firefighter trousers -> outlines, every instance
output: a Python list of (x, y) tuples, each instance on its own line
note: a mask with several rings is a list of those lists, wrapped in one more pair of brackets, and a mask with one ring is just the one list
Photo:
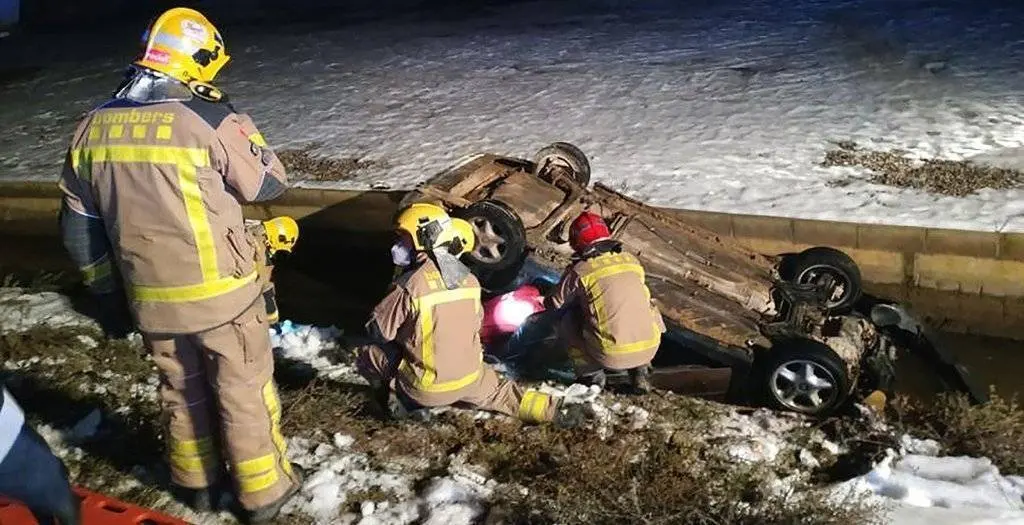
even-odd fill
[(452, 405), (497, 412), (529, 422), (549, 422), (554, 418), (557, 407), (551, 396), (537, 391), (524, 389), (521, 385), (502, 377), (489, 365), (483, 364), (478, 380), (456, 391), (439, 393), (408, 389), (403, 382), (397, 380), (398, 369), (402, 359), (402, 350), (396, 344), (381, 345), (367, 345), (358, 350), (357, 367), (361, 375), (369, 381), (379, 381), (393, 391), (399, 390), (418, 404), (428, 407)]
[(570, 311), (561, 318), (558, 328), (558, 336), (561, 343), (566, 349), (567, 353), (573, 364), (577, 377), (584, 377), (591, 376), (604, 370), (620, 371), (649, 365), (653, 359), (657, 350), (657, 346), (619, 355), (610, 355), (596, 345), (588, 343), (583, 334), (583, 324), (577, 311)]
[(167, 428), (167, 448), (173, 483), (188, 488), (204, 488), (216, 482), (225, 461), (234, 480), (240, 504), (249, 511), (276, 502), (298, 480), (285, 456), (286, 444), (280, 430), (281, 405), (273, 376), (274, 365), (264, 303), (258, 300), (236, 319), (222, 326), (194, 334), (143, 334), (143, 339), (161, 373), (161, 396)]

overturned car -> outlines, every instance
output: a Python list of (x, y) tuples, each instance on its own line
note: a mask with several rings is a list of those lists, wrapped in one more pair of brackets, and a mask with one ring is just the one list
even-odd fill
[[(629, 198), (599, 183), (590, 188), (590, 163), (582, 151), (571, 144), (559, 141), (540, 150), (532, 160), (486, 154), (474, 156), (426, 181), (405, 197), (403, 204), (420, 201), (438, 202), (474, 226), (478, 241), (467, 261), (493, 300), (515, 300), (522, 285), (545, 289), (557, 282), (572, 253), (568, 243), (568, 224), (584, 209), (602, 215), (616, 238), (643, 263), (652, 297), (662, 313), (668, 328), (654, 363), (654, 386), (689, 394), (718, 398), (740, 403), (764, 403), (777, 408), (818, 416), (828, 414), (858, 398), (891, 388), (898, 345), (930, 345), (923, 327), (899, 306), (862, 300), (860, 269), (846, 253), (824, 246), (783, 257), (765, 256)], [(499, 360), (522, 360), (549, 367), (563, 357), (553, 343), (553, 324), (544, 322), (542, 306), (530, 310), (511, 336), (487, 351)]]

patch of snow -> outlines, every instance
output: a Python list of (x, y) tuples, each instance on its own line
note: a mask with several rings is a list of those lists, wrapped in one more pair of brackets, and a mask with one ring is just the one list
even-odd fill
[[(19, 288), (0, 288), (0, 332), (23, 332), (35, 327), (44, 325), (53, 327), (78, 326), (86, 326), (98, 328), (98, 324), (90, 318), (75, 311), (68, 297), (55, 292), (29, 292)], [(89, 344), (83, 340), (83, 345)]]
[(752, 463), (770, 463), (775, 461), (783, 451), (789, 448), (786, 435), (805, 424), (801, 420), (765, 409), (760, 409), (749, 415), (741, 414), (731, 409), (713, 427), (708, 429), (708, 439), (723, 443), (727, 454), (737, 460)]
[(838, 485), (836, 494), (861, 493), (872, 493), (877, 501), (890, 504), (890, 523), (909, 524), (926, 523), (933, 525), (960, 523), (1024, 523), (1024, 504), (1022, 488), (1016, 480), (1002, 476), (987, 458), (953, 457), (939, 457), (915, 454), (900, 455), (890, 449), (885, 457), (869, 473)]
[[(333, 437), (336, 447), (299, 438), (289, 439), (289, 454), (292, 460), (303, 466), (307, 472), (306, 480), (299, 494), (283, 508), (284, 512), (297, 512), (311, 516), (319, 523), (344, 524), (402, 524), (421, 523), (442, 524), (446, 523), (465, 524), (475, 523), (485, 509), (485, 501), (490, 492), (486, 481), (479, 483), (465, 474), (452, 473), (446, 476), (432, 478), (422, 490), (417, 491), (415, 486), (419, 478), (416, 472), (400, 469), (394, 470), (374, 464), (366, 455), (348, 450), (353, 441), (351, 437), (337, 434)], [(359, 495), (369, 493), (385, 495), (385, 501), (351, 499)]]
[(941, 446), (937, 441), (930, 439), (918, 439), (904, 433), (900, 438), (900, 452), (904, 454), (914, 454), (928, 456), (938, 456), (941, 452)]
[(79, 335), (75, 338), (87, 349), (93, 349), (99, 346), (99, 343), (93, 338), (89, 336), (82, 334), (84, 335)]
[(334, 326), (325, 328), (308, 325), (294, 324), (289, 320), (284, 320), (277, 326), (270, 329), (271, 342), (275, 353), (278, 357), (308, 365), (320, 375), (333, 379), (342, 379), (357, 380), (360, 376), (353, 365), (346, 363), (333, 363), (326, 353), (339, 348), (338, 340), (343, 333)]

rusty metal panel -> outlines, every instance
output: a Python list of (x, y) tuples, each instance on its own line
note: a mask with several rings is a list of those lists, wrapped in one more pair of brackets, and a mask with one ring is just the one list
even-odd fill
[(652, 218), (641, 216), (635, 217), (617, 232), (617, 236), (651, 271), (655, 271), (672, 280), (687, 280), (729, 298), (740, 306), (759, 312), (769, 312), (773, 310), (771, 294), (772, 283), (769, 271), (762, 267), (750, 265), (722, 246), (711, 247), (691, 242), (692, 238), (683, 231), (670, 225), (659, 224)]
[(661, 311), (663, 316), (684, 328), (736, 347), (745, 348), (750, 340), (765, 343), (758, 327), (759, 315), (690, 282), (661, 279), (656, 275), (648, 275), (647, 283), (655, 303)]
[(516, 171), (504, 179), (500, 185), (490, 194), (489, 198), (500, 201), (512, 207), (519, 215), (527, 229), (534, 228), (541, 224), (561, 203), (566, 197), (565, 192), (523, 171)]

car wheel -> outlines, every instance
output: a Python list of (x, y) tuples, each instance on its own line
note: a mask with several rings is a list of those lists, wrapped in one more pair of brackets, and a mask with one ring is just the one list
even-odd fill
[(534, 175), (545, 180), (552, 180), (551, 170), (560, 168), (569, 171), (569, 176), (580, 185), (585, 187), (589, 184), (591, 176), (591, 169), (589, 161), (583, 151), (573, 144), (565, 142), (555, 142), (537, 152), (534, 159), (535, 166)]
[(824, 286), (831, 285), (831, 292), (825, 304), (828, 309), (837, 314), (850, 313), (863, 294), (862, 276), (856, 263), (842, 251), (827, 247), (814, 247), (797, 254), (788, 262), (787, 279), (798, 284), (819, 284)]
[(521, 261), (527, 247), (525, 228), (519, 216), (507, 206), (497, 201), (485, 200), (474, 203), (454, 215), (467, 221), (473, 226), (476, 242), (473, 250), (465, 256), (471, 265), (486, 272), (497, 272), (508, 268)]
[(777, 343), (766, 362), (762, 384), (767, 402), (774, 408), (816, 416), (824, 416), (833, 412), (845, 403), (850, 391), (850, 381), (845, 364), (841, 357), (822, 343), (805, 339), (795, 339)]

